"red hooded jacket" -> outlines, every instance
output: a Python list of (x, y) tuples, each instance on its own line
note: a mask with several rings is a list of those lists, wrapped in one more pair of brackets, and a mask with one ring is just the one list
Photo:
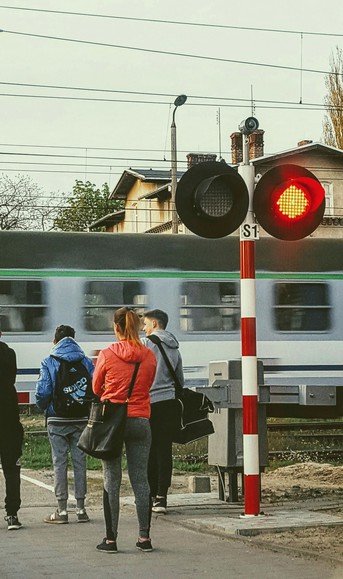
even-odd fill
[(132, 344), (126, 340), (122, 340), (113, 344), (104, 350), (100, 351), (93, 376), (93, 390), (95, 394), (101, 398), (101, 401), (108, 399), (112, 402), (117, 403), (125, 402), (136, 362), (140, 362), (139, 368), (136, 379), (128, 406), (128, 417), (133, 417), (150, 418), (150, 397), (149, 392), (155, 376), (156, 366), (156, 358), (152, 351), (148, 348), (144, 346), (140, 347)]

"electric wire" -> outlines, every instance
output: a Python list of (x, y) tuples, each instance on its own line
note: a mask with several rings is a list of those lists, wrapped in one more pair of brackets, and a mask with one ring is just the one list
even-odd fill
[[(158, 97), (175, 98), (175, 94), (171, 93), (162, 93), (138, 91), (121, 90), (115, 89), (73, 86), (57, 85), (53, 85), (38, 83), (21, 83), (0, 81), (0, 85), (24, 87), (37, 88), (46, 88), (56, 90), (109, 93), (134, 95), (151, 96)], [(204, 100), (214, 100), (217, 107), (219, 100), (222, 107), (222, 101), (231, 101), (247, 103), (251, 106), (251, 99), (236, 97), (229, 97), (202, 95), (196, 95), (188, 94), (188, 107), (193, 102), (189, 102), (191, 99)], [(304, 106), (323, 107), (322, 103), (303, 102), (295, 101), (268, 99), (254, 99), (254, 104), (258, 103), (291, 105), (296, 105), (303, 104)], [(331, 109), (343, 108), (343, 106), (340, 107), (332, 106)], [(169, 101), (164, 103), (170, 105)], [(155, 103), (155, 101), (146, 101), (149, 102)], [(126, 101), (130, 103), (135, 101)], [(204, 103), (197, 103), (198, 105)]]
[(331, 33), (325, 32), (282, 29), (255, 27), (228, 25), (225, 24), (211, 23), (190, 22), (173, 20), (123, 16), (117, 15), (100, 14), (66, 11), (10, 6), (6, 5), (0, 5), (0, 8), (8, 9), (57, 14), (109, 19), (150, 23), (168, 24), (185, 26), (211, 28), (227, 29), (277, 33), (316, 36), (342, 37), (343, 33)]
[(52, 40), (102, 47), (131, 51), (161, 55), (174, 56), (182, 58), (187, 58), (206, 61), (227, 63), (269, 68), (273, 69), (294, 71), (325, 75), (335, 75), (335, 72), (321, 70), (296, 67), (292, 66), (271, 64), (272, 63), (264, 63), (248, 61), (203, 55), (198, 55), (173, 51), (169, 51), (124, 45), (114, 44), (109, 43), (55, 36), (38, 34), (11, 30), (1, 29), (0, 32), (15, 35), (48, 40)]
[[(137, 104), (160, 105), (169, 106), (169, 102), (159, 101), (129, 100), (125, 99), (94, 98), (90, 97), (80, 97), (51, 95), (36, 95), (12, 93), (0, 93), (0, 97), (9, 97), (54, 100), (84, 101), (93, 102), (109, 102), (129, 104)], [(299, 102), (298, 106), (288, 106), (258, 105), (260, 110), (283, 110), (320, 111), (329, 111), (343, 110), (343, 106), (329, 107), (325, 105), (309, 106)], [(231, 108), (250, 109), (252, 104), (232, 104), (222, 103), (220, 107)], [(188, 106), (195, 107), (218, 107), (218, 103), (189, 103)]]

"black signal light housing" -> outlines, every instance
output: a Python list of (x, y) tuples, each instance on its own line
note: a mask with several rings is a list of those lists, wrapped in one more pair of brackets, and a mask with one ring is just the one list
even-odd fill
[(246, 184), (237, 171), (225, 163), (212, 161), (197, 164), (191, 167), (182, 177), (177, 187), (175, 201), (177, 211), (184, 224), (194, 233), (205, 238), (220, 238), (228, 235), (237, 229), (245, 219), (249, 204), (249, 196)]

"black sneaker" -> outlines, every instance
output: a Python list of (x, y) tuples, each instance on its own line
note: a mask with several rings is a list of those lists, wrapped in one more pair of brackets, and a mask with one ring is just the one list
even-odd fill
[(108, 553), (117, 553), (117, 546), (116, 542), (112, 542), (108, 543), (106, 537), (101, 541), (103, 542), (96, 546), (96, 548), (97, 550), (101, 552)]
[(8, 528), (8, 530), (17, 530), (21, 528), (22, 526), (22, 525), (19, 521), (17, 516), (11, 516), (9, 515), (4, 517), (7, 522)]
[(138, 540), (136, 544), (136, 548), (144, 552), (151, 552), (153, 549), (150, 538), (149, 540), (148, 538), (147, 540), (141, 541)]
[(155, 501), (153, 502), (152, 511), (158, 513), (166, 513), (167, 502), (167, 498), (165, 497), (156, 497)]

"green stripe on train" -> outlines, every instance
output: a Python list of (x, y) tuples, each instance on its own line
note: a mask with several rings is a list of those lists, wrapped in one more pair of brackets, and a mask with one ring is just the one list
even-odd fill
[[(12, 270), (0, 270), (0, 277), (16, 277), (20, 278), (31, 277), (38, 278), (65, 277), (118, 278), (187, 278), (216, 279), (220, 278), (225, 279), (240, 279), (240, 272), (221, 272), (177, 271), (141, 271), (91, 270), (26, 270), (14, 269)], [(288, 272), (280, 273), (270, 272), (266, 273), (256, 272), (256, 279), (305, 279), (328, 280), (334, 280), (343, 279), (343, 273), (324, 273), (320, 272), (316, 273), (286, 273)]]

